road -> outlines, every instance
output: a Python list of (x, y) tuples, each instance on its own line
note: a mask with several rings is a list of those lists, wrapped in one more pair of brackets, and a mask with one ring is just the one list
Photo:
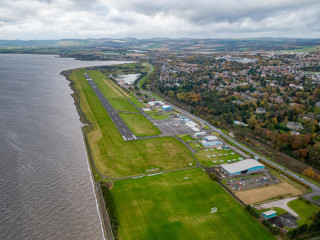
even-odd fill
[[(316, 192), (320, 192), (320, 187), (302, 178), (296, 174), (289, 171), (285, 168), (280, 165), (275, 163), (260, 155), (256, 153), (244, 146), (240, 144), (236, 141), (206, 121), (182, 109), (162, 99), (156, 97), (152, 95), (150, 91), (144, 91), (143, 89), (139, 88), (141, 93), (146, 94), (151, 97), (156, 98), (161, 101), (174, 108), (188, 116), (197, 120), (202, 123), (207, 125), (208, 126), (214, 131), (218, 133), (226, 139), (231, 142), (238, 147), (238, 148), (243, 150), (262, 160), (272, 166), (273, 166), (278, 169), (295, 178), (302, 182), (308, 186), (314, 191)], [(139, 86), (139, 82), (137, 85)]]
[(125, 141), (134, 140), (138, 139), (137, 138), (131, 131), (128, 127), (120, 117), (118, 113), (112, 106), (107, 99), (102, 93), (87, 73), (83, 74), (86, 78), (91, 87), (102, 104), (118, 130)]

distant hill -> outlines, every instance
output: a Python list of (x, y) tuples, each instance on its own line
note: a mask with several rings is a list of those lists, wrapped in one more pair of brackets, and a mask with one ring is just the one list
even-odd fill
[(189, 52), (197, 52), (201, 53), (214, 52), (231, 52), (238, 51), (242, 52), (247, 51), (271, 51), (292, 50), (307, 49), (310, 51), (319, 51), (320, 43), (320, 39), (308, 39), (286, 38), (251, 38), (237, 39), (233, 38), (219, 39), (204, 39), (182, 38), (178, 39), (162, 38), (139, 39), (127, 37), (127, 38), (116, 39), (112, 38), (92, 39), (71, 39), (49, 40), (30, 40), (26, 41), (20, 40), (0, 40), (0, 48), (40, 48), (51, 47), (62, 48), (75, 47), (104, 48), (127, 49), (135, 49), (155, 51)]

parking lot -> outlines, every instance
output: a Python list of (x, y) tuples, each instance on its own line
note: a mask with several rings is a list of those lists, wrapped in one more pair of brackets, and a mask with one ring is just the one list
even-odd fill
[(173, 135), (179, 135), (184, 134), (193, 133), (193, 131), (183, 123), (181, 119), (177, 118), (168, 118), (170, 119), (158, 120), (150, 119), (150, 120), (155, 126), (159, 128), (162, 133), (162, 135), (170, 136)]
[(272, 175), (268, 173), (262, 173), (264, 174), (260, 174), (251, 176), (245, 176), (237, 178), (227, 180), (224, 182), (225, 184), (230, 190), (235, 191), (242, 191), (257, 188), (273, 185), (283, 182)]

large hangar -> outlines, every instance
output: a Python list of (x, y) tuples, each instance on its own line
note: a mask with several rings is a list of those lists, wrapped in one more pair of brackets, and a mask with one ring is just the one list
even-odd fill
[(232, 176), (237, 175), (255, 172), (263, 171), (265, 168), (265, 166), (256, 160), (252, 159), (246, 159), (248, 160), (243, 160), (235, 163), (223, 165), (221, 167), (227, 174)]

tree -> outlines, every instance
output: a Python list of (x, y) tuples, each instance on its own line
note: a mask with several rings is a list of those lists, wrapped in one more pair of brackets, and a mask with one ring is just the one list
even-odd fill
[(248, 120), (249, 126), (249, 128), (253, 130), (257, 124), (258, 123), (254, 116), (252, 117)]

